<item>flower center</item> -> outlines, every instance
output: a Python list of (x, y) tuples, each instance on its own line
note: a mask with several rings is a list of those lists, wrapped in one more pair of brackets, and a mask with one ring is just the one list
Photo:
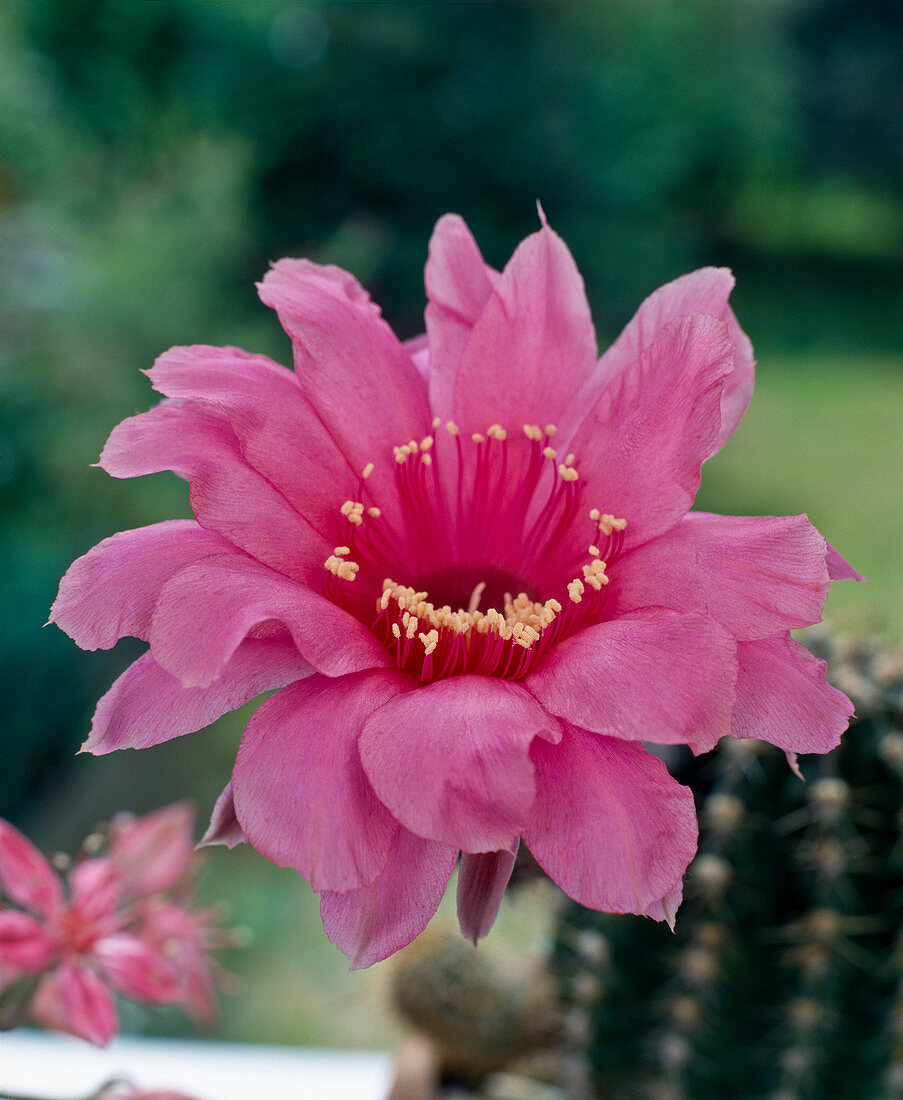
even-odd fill
[[(560, 461), (551, 441), (555, 426), (524, 425), (523, 436), (512, 438), (497, 424), (465, 441), (452, 421), (442, 433), (395, 447), (394, 499), (385, 499), (387, 479), (380, 480), (381, 502), (370, 503), (373, 463), (362, 470), (358, 500), (342, 504), (341, 541), (326, 561), (326, 596), (365, 623), (392, 653), (398, 666), (426, 682), (467, 672), (520, 680), (548, 648), (581, 627), (601, 618), (609, 579), (606, 570), (621, 549), (626, 520), (583, 506), (583, 489), (572, 454)], [(575, 557), (573, 532), (588, 517), (586, 542)]]

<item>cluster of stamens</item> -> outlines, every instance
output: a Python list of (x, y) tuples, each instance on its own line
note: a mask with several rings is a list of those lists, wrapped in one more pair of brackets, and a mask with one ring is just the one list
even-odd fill
[[(359, 500), (346, 500), (340, 510), (345, 522), (346, 544), (337, 545), (324, 564), (330, 576), (326, 595), (346, 607), (373, 630), (394, 655), (399, 666), (427, 681), (468, 672), (520, 679), (543, 651), (602, 610), (608, 564), (621, 548), (626, 521), (593, 508), (589, 512), (593, 532), (580, 573), (560, 588), (564, 604), (554, 597), (535, 602), (527, 593), (504, 594), (502, 609), (479, 610), (486, 582), (475, 584), (467, 608), (433, 604), (427, 593), (385, 577), (378, 595), (348, 590), (347, 583), (357, 581), (362, 562), (372, 592), (373, 566), (395, 567), (410, 574), (411, 566), (398, 552), (398, 533), (365, 521), (379, 519), (382, 511)], [(474, 556), (469, 544), (479, 544), (490, 571), (493, 567), (492, 510), (519, 508), (524, 551), (541, 561), (558, 535), (579, 517), (579, 477), (573, 453), (560, 460), (550, 441), (556, 426), (525, 425), (522, 431), (531, 445), (524, 476), (507, 485), (507, 431), (497, 423), (470, 437), (477, 450), (472, 472), (467, 468), (458, 426), (450, 420), (445, 427), (455, 446), (458, 466), (456, 546), (439, 545), (444, 520), (447, 527), (455, 506), (440, 497), (434, 434), (394, 448), (396, 483), (405, 520), (421, 520), (423, 572), (434, 562), (448, 557), (450, 571)], [(527, 530), (525, 516), (543, 477), (552, 482), (547, 501)], [(362, 498), (374, 465), (370, 462), (361, 473), (360, 494)], [(463, 494), (472, 479), (473, 498), (466, 514)], [(489, 451), (493, 445), (501, 445), (501, 455)], [(542, 473), (551, 464), (552, 477)], [(507, 488), (514, 500), (503, 498)], [(432, 469), (432, 487), (426, 473)]]

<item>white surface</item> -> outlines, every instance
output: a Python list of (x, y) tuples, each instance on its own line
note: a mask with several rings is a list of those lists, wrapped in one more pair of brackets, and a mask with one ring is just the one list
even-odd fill
[(131, 1038), (117, 1039), (103, 1051), (66, 1036), (16, 1031), (0, 1034), (0, 1097), (5, 1090), (51, 1099), (84, 1097), (110, 1077), (126, 1077), (142, 1089), (171, 1088), (195, 1095), (200, 1100), (385, 1100), (391, 1084), (392, 1055), (383, 1052), (331, 1051), (203, 1042)]

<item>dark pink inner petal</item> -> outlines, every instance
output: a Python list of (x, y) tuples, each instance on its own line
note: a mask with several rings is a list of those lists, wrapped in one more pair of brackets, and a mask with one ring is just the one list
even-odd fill
[(584, 728), (622, 738), (663, 744), (688, 743), (697, 751), (707, 751), (729, 730), (737, 667), (736, 643), (720, 626), (699, 612), (680, 614), (653, 609), (591, 627), (557, 645), (523, 683), (550, 712)]
[(538, 863), (569, 896), (585, 906), (610, 912), (658, 915), (659, 902), (673, 894), (696, 851), (698, 830), (692, 793), (670, 777), (663, 762), (638, 744), (631, 744), (569, 726), (557, 746), (537, 738), (530, 752), (536, 770), (537, 796), (530, 823), (523, 836)]
[(352, 969), (364, 968), (382, 960), (408, 944), (423, 931), (442, 899), (457, 856), (455, 848), (415, 836), (404, 828), (399, 828), (393, 839), (384, 869), (372, 884), (344, 892), (323, 891), (321, 902), (321, 914), (326, 934), (350, 959)]
[(733, 517), (691, 512), (673, 529), (621, 557), (612, 568), (608, 610), (614, 616), (653, 604), (684, 612), (698, 607), (737, 638), (765, 637), (782, 630), (810, 625), (820, 620), (829, 585), (824, 539), (805, 517)]
[(476, 945), (479, 939), (486, 936), (494, 923), (507, 885), (514, 867), (516, 852), (502, 850), (476, 854), (462, 853), (458, 879), (457, 900), (458, 919), (462, 934)]
[(59, 593), (50, 614), (50, 621), (56, 623), (83, 649), (110, 648), (123, 637), (132, 636), (147, 640), (154, 608), (162, 586), (177, 572), (200, 559), (223, 553), (235, 555), (235, 548), (226, 539), (201, 527), (194, 520), (175, 520), (116, 534), (100, 543), (72, 564), (60, 583)]
[(558, 724), (524, 689), (494, 677), (463, 676), (440, 680), (390, 700), (367, 719), (360, 737), (361, 760), (378, 796), (399, 821), (415, 834), (473, 852), (513, 849), (529, 816), (534, 794), (534, 784), (528, 749), (535, 736), (556, 738), (559, 734)]
[(770, 638), (740, 644), (738, 648), (739, 670), (735, 703), (732, 716), (732, 734), (737, 737), (763, 739), (791, 753), (827, 752), (837, 746), (853, 712), (853, 705), (845, 695), (828, 684), (825, 679), (826, 663), (816, 658), (804, 647), (784, 633)]
[(282, 690), (265, 701), (253, 716), (243, 736), (232, 777), (234, 806), (242, 831), (256, 849), (278, 865), (295, 867), (317, 890), (347, 891), (373, 882), (383, 867), (398, 824), (376, 796), (363, 770), (357, 748), (357, 736), (370, 715), (399, 692), (409, 691), (415, 684), (398, 672), (383, 670), (331, 679), (317, 675)]
[(299, 654), (293, 642), (287, 637), (246, 639), (236, 650), (217, 680), (207, 688), (184, 688), (178, 679), (160, 667), (149, 652), (142, 656), (121, 675), (97, 704), (90, 733), (81, 750), (100, 755), (122, 748), (146, 748), (203, 728), (228, 711), (238, 708), (264, 691), (282, 687), (309, 674), (312, 670)]

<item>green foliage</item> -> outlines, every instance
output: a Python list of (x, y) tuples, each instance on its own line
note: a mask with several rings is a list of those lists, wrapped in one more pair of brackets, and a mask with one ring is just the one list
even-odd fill
[(892, 1100), (903, 1095), (901, 1020), (903, 1013), (903, 843), (900, 830), (903, 789), (903, 659), (869, 645), (829, 644), (827, 634), (813, 637), (813, 646), (829, 655), (832, 679), (855, 699), (858, 715), (839, 750), (803, 763), (807, 784), (792, 774), (782, 754), (758, 742), (725, 741), (719, 750), (697, 761), (674, 759), (676, 773), (696, 791), (701, 827), (700, 848), (686, 879), (687, 899), (678, 914), (675, 934), (654, 922), (595, 914), (571, 904), (558, 928), (555, 964), (573, 1022), (580, 1026), (598, 1096), (615, 1098), (741, 1098), (745, 1100)]

